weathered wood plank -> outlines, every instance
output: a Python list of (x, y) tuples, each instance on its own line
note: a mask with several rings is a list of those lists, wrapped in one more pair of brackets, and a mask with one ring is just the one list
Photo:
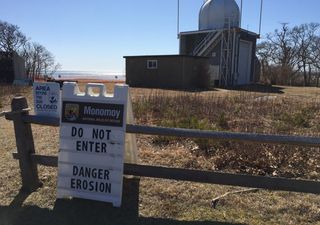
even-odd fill
[[(33, 154), (31, 157), (33, 161), (39, 165), (41, 165), (51, 167), (58, 167), (58, 157), (56, 156), (51, 156), (39, 155)], [(19, 155), (18, 153), (14, 153), (12, 154), (14, 159), (19, 159)]]
[(27, 115), (23, 117), (24, 121), (24, 122), (29, 123), (42, 125), (51, 126), (59, 126), (60, 124), (60, 119), (58, 118), (49, 117), (39, 116), (31, 115)]
[(170, 136), (190, 138), (206, 138), (225, 141), (237, 141), (241, 142), (262, 143), (293, 145), (319, 147), (320, 145), (320, 138), (316, 137), (292, 136), (274, 135), (247, 133), (220, 132), (200, 130), (189, 129), (173, 128), (155, 127), (134, 125), (127, 125), (126, 132), (129, 133), (155, 135)]
[(247, 187), (286, 191), (306, 193), (320, 194), (320, 182), (305, 180), (298, 180), (282, 178), (269, 177), (235, 174), (217, 172), (203, 171), (184, 169), (172, 168), (149, 166), (139, 165), (125, 164), (125, 174), (137, 176), (146, 177), (170, 179), (185, 181), (226, 185)]
[[(126, 133), (131, 133), (153, 135), (173, 136), (177, 137), (194, 138), (206, 138), (225, 141), (236, 141), (240, 142), (261, 143), (293, 145), (305, 146), (316, 147), (320, 147), (320, 138), (316, 137), (293, 136), (279, 135), (258, 134), (250, 133), (219, 132), (202, 130), (201, 130), (174, 128), (156, 127), (148, 126), (134, 125), (128, 124), (126, 128)], [(26, 115), (22, 118), (26, 123), (30, 123), (51, 126), (59, 126), (59, 119), (48, 117), (42, 117), (31, 115)]]
[[(145, 177), (168, 179), (204, 183), (226, 185), (259, 188), (272, 190), (297, 192), (306, 193), (320, 194), (320, 182), (304, 180), (298, 180), (283, 178), (269, 177), (235, 174), (217, 172), (193, 170), (186, 169), (172, 168), (152, 166), (131, 164), (124, 164), (124, 174)], [(58, 158), (55, 156), (50, 156), (32, 155), (32, 159), (38, 164), (53, 167), (57, 167), (58, 163)], [(14, 153), (13, 155), (15, 159), (19, 158), (18, 154)]]
[(22, 115), (22, 118), (25, 114), (25, 112), (28, 112), (32, 109), (30, 108), (25, 108), (21, 110), (11, 111), (6, 111), (2, 112), (2, 114), (0, 115), (6, 116), (4, 117), (8, 120), (12, 120), (14, 119), (14, 115), (18, 114)]
[[(19, 162), (20, 170), (22, 181), (22, 188), (27, 191), (31, 192), (37, 189), (41, 184), (38, 177), (37, 165), (31, 158), (31, 154), (35, 153), (33, 137), (31, 128), (31, 124), (25, 123), (22, 117), (24, 115), (28, 115), (28, 110), (20, 113), (11, 113), (12, 117), (14, 126), (15, 136), (17, 149), (19, 156)], [(21, 111), (28, 108), (27, 101), (25, 97), (15, 97), (12, 101), (11, 106), (12, 112)]]

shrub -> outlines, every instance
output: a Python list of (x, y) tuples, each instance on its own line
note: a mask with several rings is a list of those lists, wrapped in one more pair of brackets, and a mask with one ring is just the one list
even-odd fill
[(310, 126), (311, 113), (308, 110), (304, 109), (302, 110), (291, 114), (287, 113), (283, 113), (282, 117), (281, 115), (281, 120), (289, 126), (295, 127), (298, 128), (309, 128)]
[[(177, 141), (177, 138), (175, 137), (166, 136), (162, 136), (158, 135), (158, 136), (153, 137), (152, 142), (154, 144), (162, 146), (163, 145), (167, 145), (173, 142), (173, 141)], [(174, 121), (170, 120), (160, 120), (157, 125), (163, 127), (175, 127), (175, 125)]]
[[(197, 117), (193, 116), (191, 117), (183, 117), (179, 119), (171, 120), (162, 120), (158, 122), (157, 126), (167, 127), (184, 128), (188, 129), (207, 130), (219, 130), (214, 126), (206, 119), (200, 119)], [(210, 139), (201, 138), (197, 138), (193, 140), (196, 145), (198, 146), (199, 150), (204, 151), (205, 154), (213, 153), (219, 147), (220, 143), (221, 142)], [(153, 143), (159, 145), (167, 145), (173, 142), (178, 140), (179, 141), (180, 139), (175, 137), (161, 136), (157, 136), (153, 138)]]
[(219, 114), (217, 124), (218, 122), (218, 126), (223, 129), (228, 129), (229, 127), (228, 128), (228, 123), (224, 112), (223, 112)]

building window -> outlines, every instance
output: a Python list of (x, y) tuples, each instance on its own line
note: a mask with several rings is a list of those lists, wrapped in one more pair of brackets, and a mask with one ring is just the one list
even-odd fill
[(158, 60), (147, 60), (147, 69), (157, 69), (158, 67)]

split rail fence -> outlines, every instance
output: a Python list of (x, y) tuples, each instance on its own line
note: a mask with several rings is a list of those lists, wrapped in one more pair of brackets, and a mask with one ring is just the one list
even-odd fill
[[(320, 182), (308, 180), (280, 178), (237, 174), (217, 172), (164, 167), (133, 164), (124, 164), (124, 174), (145, 177), (167, 179), (214, 184), (246, 187), (295, 192), (306, 193), (320, 194)], [(29, 115), (28, 105), (25, 97), (17, 97), (12, 100), (11, 112), (6, 113), (6, 119), (13, 121), (17, 148), (17, 152), (13, 154), (14, 159), (19, 160), (22, 182), (22, 189), (29, 191), (34, 191), (41, 185), (38, 174), (37, 165), (56, 167), (58, 166), (58, 160), (57, 156), (48, 156), (36, 154), (32, 132), (31, 124), (36, 124), (48, 126), (59, 126), (59, 119)], [(135, 125), (128, 124), (125, 132), (130, 133), (150, 135), (159, 135), (189, 138), (205, 138), (219, 140), (258, 143), (264, 143), (316, 147), (320, 147), (320, 138), (314, 137), (288, 136), (257, 134), (205, 131), (186, 129), (156, 127)]]

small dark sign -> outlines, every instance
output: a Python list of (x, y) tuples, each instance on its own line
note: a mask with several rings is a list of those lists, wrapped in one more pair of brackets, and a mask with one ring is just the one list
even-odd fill
[(89, 103), (83, 102), (77, 102), (63, 101), (62, 112), (62, 122), (67, 123), (87, 124), (96, 125), (103, 125), (108, 126), (123, 127), (123, 121), (124, 105), (116, 104)]

